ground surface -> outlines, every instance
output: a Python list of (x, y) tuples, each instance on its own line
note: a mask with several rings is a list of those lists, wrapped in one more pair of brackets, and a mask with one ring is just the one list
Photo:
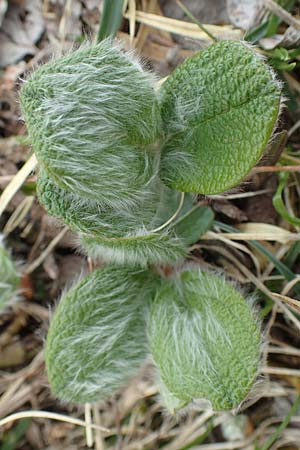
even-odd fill
[[(299, 1), (281, 1), (290, 13), (277, 23), (269, 37), (262, 33), (259, 48), (269, 59), (283, 81), (287, 105), (281, 117), (271, 155), (261, 162), (262, 168), (254, 172), (243, 187), (232, 194), (198, 200), (210, 204), (219, 220), (240, 229), (237, 236), (226, 236), (216, 227), (194, 247), (191, 257), (207, 268), (218, 268), (256, 294), (262, 313), (267, 344), (262, 369), (264, 380), (251, 404), (235, 418), (230, 414), (193, 411), (182, 417), (174, 418), (165, 414), (157, 397), (150, 367), (146, 367), (128, 387), (104, 403), (96, 405), (93, 411), (93, 422), (111, 429), (109, 433), (95, 432), (94, 448), (126, 450), (176, 450), (277, 449), (300, 449), (300, 410), (283, 422), (295, 401), (300, 388), (300, 304), (297, 292), (300, 264), (300, 222), (292, 219), (300, 215), (300, 86), (299, 31), (288, 29), (300, 15)], [(13, 256), (21, 265), (23, 298), (0, 315), (0, 419), (14, 413), (37, 410), (65, 415), (62, 422), (48, 418), (23, 418), (8, 422), (0, 431), (0, 450), (63, 450), (80, 450), (86, 448), (85, 429), (69, 422), (75, 418), (84, 419), (83, 408), (63, 405), (51, 396), (44, 371), (43, 344), (48, 325), (50, 309), (58, 299), (62, 288), (87, 266), (87, 260), (74, 250), (74, 236), (45, 213), (36, 200), (34, 188), (35, 178), (34, 173), (15, 189), (0, 219), (0, 229)], [(97, 32), (100, 17), (98, 0), (9, 0), (0, 0), (0, 164), (0, 193), (8, 186), (30, 155), (30, 149), (23, 138), (27, 133), (18, 107), (18, 88), (26, 71), (70, 47), (72, 43)], [(192, 38), (184, 22), (175, 23), (173, 19), (190, 22), (174, 0), (129, 1), (130, 7), (122, 23), (119, 35), (127, 47), (136, 47), (150, 66), (159, 76), (164, 77), (187, 56), (209, 44), (209, 38), (196, 26)], [(218, 25), (214, 32), (220, 37), (242, 38), (244, 31), (239, 26), (258, 32), (257, 26), (270, 18), (266, 9), (263, 13), (255, 2), (192, 0), (184, 3), (200, 22)], [(278, 161), (282, 171), (291, 172), (283, 190), (283, 208), (278, 213), (271, 203), (278, 186)], [(162, 14), (167, 18), (160, 27), (156, 18)], [(277, 429), (278, 435), (272, 444), (268, 439)], [(265, 5), (274, 10), (277, 6), (266, 0)], [(262, 246), (259, 250), (252, 245), (257, 240)], [(231, 22), (235, 26), (233, 31), (226, 26)], [(142, 17), (147, 19), (147, 25), (140, 23)]]

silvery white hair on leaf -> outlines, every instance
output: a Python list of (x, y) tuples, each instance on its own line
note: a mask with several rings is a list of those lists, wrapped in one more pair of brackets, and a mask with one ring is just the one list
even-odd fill
[(186, 270), (162, 284), (157, 293), (148, 318), (148, 331), (151, 352), (161, 378), (169, 391), (180, 400), (190, 404), (191, 399), (206, 399), (210, 401), (214, 410), (235, 409), (248, 394), (256, 379), (260, 363), (261, 347), (261, 339), (256, 317), (251, 306), (235, 287), (222, 277), (195, 269)]
[(163, 264), (174, 263), (184, 259), (186, 252), (186, 248), (183, 241), (173, 233), (150, 233), (144, 230), (144, 234), (140, 233), (133, 236), (122, 237), (118, 238), (104, 238), (85, 235), (81, 235), (80, 244), (85, 252), (94, 259), (113, 264), (143, 267), (147, 267), (152, 264)]
[(205, 195), (222, 193), (240, 183), (262, 156), (273, 133), (281, 107), (281, 87), (272, 70), (253, 49), (238, 41), (223, 40), (215, 43), (202, 51), (186, 59), (183, 64), (174, 70), (160, 88), (160, 99), (165, 140), (162, 150), (160, 172), (163, 181), (172, 188), (186, 192), (197, 192)]
[(44, 169), (58, 185), (72, 192), (110, 207), (123, 208), (135, 205), (147, 184), (155, 174), (159, 157), (156, 143), (161, 133), (161, 119), (152, 76), (144, 71), (132, 55), (124, 52), (109, 40), (83, 47), (42, 66), (32, 73), (21, 89), (21, 106), (31, 140), (38, 159)]
[(104, 399), (118, 389), (122, 387), (128, 382), (129, 378), (135, 375), (148, 353), (145, 326), (145, 310), (153, 294), (153, 290), (160, 279), (152, 274), (138, 269), (134, 270), (110, 266), (96, 270), (84, 278), (63, 295), (55, 312), (51, 322), (46, 344), (46, 364), (49, 382), (53, 393), (63, 400), (82, 403)]

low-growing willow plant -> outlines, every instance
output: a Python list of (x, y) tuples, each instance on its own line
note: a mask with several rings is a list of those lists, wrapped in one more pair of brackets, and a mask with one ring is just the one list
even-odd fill
[(37, 69), (24, 84), (21, 91), (21, 106), (39, 165), (37, 195), (49, 213), (61, 219), (78, 233), (81, 245), (87, 254), (109, 264), (87, 275), (63, 295), (51, 322), (46, 344), (46, 366), (52, 390), (60, 399), (78, 402), (90, 402), (102, 399), (126, 384), (150, 354), (157, 370), (157, 378), (166, 407), (173, 412), (198, 399), (205, 399), (214, 410), (235, 409), (247, 396), (256, 379), (260, 361), (260, 331), (251, 303), (236, 287), (217, 274), (204, 272), (197, 267), (182, 265), (189, 248), (211, 226), (213, 214), (210, 208), (196, 206), (195, 193), (209, 195), (226, 191), (239, 183), (262, 156), (275, 126), (280, 106), (280, 89), (271, 70), (256, 53), (242, 42), (232, 41), (218, 42), (190, 58), (177, 68), (158, 90), (154, 77), (143, 69), (133, 54), (124, 52), (109, 40), (96, 45), (87, 45)]

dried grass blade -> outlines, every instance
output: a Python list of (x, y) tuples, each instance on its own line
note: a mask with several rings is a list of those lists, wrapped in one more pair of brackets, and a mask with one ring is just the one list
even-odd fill
[[(65, 422), (84, 427), (86, 427), (86, 422), (82, 420), (62, 414), (54, 413), (47, 411), (33, 410), (28, 411), (24, 411), (17, 413), (12, 414), (0, 420), (0, 426), (3, 426), (13, 421), (18, 420), (25, 418), (42, 418), (55, 420)], [(110, 433), (110, 430), (106, 428), (92, 424), (89, 426), (94, 429), (99, 429), (104, 432)]]
[(37, 161), (35, 155), (33, 154), (18, 172), (7, 186), (3, 192), (0, 198), (0, 218), (10, 201), (23, 184), (28, 176), (33, 172), (37, 165)]
[[(207, 40), (207, 34), (203, 31), (199, 29), (198, 25), (191, 23), (158, 15), (137, 10), (136, 13), (136, 20), (141, 23), (161, 30), (180, 35), (196, 39)], [(218, 38), (223, 38), (242, 39), (242, 31), (234, 28), (228, 25), (221, 26), (205, 24), (205, 28), (212, 34)], [(123, 17), (130, 19), (129, 13), (125, 13)]]

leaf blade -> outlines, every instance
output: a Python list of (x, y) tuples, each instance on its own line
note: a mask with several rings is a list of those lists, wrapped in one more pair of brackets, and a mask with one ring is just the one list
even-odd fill
[(188, 59), (171, 74), (162, 87), (162, 114), (167, 137), (162, 153), (162, 161), (161, 176), (164, 182), (171, 187), (186, 192), (198, 192), (204, 194), (214, 194), (225, 191), (240, 182), (260, 158), (272, 133), (278, 115), (280, 103), (280, 90), (272, 72), (253, 51), (240, 42), (224, 41), (212, 45), (202, 52)]
[(178, 278), (166, 281), (158, 290), (155, 301), (152, 305), (148, 323), (148, 332), (151, 352), (161, 378), (169, 391), (179, 400), (189, 402), (194, 398), (208, 399), (215, 410), (231, 409), (237, 407), (244, 399), (253, 385), (257, 374), (260, 357), (260, 335), (255, 316), (250, 306), (242, 295), (229, 283), (219, 276), (198, 270), (183, 271)]
[(152, 295), (153, 285), (157, 279), (152, 273), (150, 279), (148, 272), (114, 267), (106, 267), (95, 271), (84, 278), (63, 296), (53, 317), (48, 334), (46, 344), (46, 367), (51, 388), (55, 395), (64, 400), (83, 403), (105, 398), (115, 390), (125, 385), (130, 377), (136, 373), (147, 354), (144, 318), (146, 305)]

